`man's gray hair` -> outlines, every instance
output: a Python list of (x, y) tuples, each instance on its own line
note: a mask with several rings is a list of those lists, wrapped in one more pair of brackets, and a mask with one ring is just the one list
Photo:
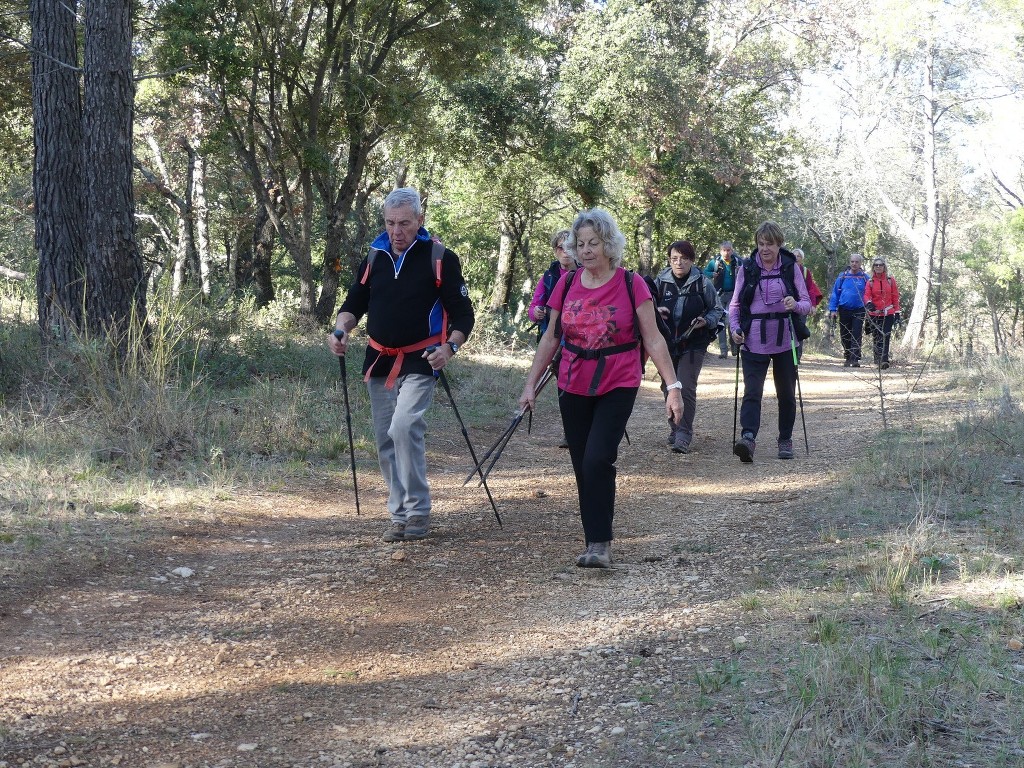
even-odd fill
[(384, 204), (385, 210), (403, 207), (407, 206), (411, 208), (414, 214), (418, 216), (422, 214), (422, 206), (419, 191), (412, 187), (405, 187), (393, 190), (386, 198)]
[(591, 227), (604, 244), (605, 255), (609, 257), (610, 263), (613, 268), (619, 267), (622, 263), (626, 240), (611, 215), (605, 210), (597, 208), (582, 211), (578, 214), (572, 226), (572, 236), (566, 241), (566, 251), (579, 262), (576, 250), (576, 245), (579, 231), (585, 227)]
[(725, 249), (732, 250), (734, 249), (733, 245), (731, 241), (723, 241), (720, 246), (720, 250)]
[(850, 254), (849, 260), (857, 260), (863, 263), (864, 260), (862, 254), (854, 252)]

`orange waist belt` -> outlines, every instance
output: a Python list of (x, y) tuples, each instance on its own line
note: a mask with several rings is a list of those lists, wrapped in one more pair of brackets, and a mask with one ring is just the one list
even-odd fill
[(375, 367), (382, 357), (392, 357), (396, 358), (392, 366), (391, 371), (387, 377), (385, 383), (386, 388), (392, 389), (401, 370), (405, 354), (420, 351), (432, 346), (441, 344), (444, 339), (444, 332), (432, 336), (421, 342), (397, 348), (387, 347), (369, 337), (368, 345), (379, 352), (378, 357), (368, 369), (364, 377), (364, 381), (368, 382)]

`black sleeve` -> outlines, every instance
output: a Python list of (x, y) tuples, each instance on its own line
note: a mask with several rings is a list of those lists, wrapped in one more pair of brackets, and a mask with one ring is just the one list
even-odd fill
[(367, 312), (370, 294), (369, 285), (365, 285), (360, 282), (360, 278), (364, 274), (368, 261), (365, 257), (361, 262), (346, 296), (338, 312), (348, 312), (355, 316), (357, 323)]
[(475, 324), (475, 317), (472, 302), (463, 276), (459, 257), (450, 250), (446, 250), (442, 263), (441, 301), (448, 315), (448, 321), (449, 331), (459, 330), (468, 338)]

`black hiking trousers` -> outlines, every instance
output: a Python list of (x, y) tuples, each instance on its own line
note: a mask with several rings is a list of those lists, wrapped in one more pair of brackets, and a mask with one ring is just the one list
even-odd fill
[(756, 438), (760, 427), (764, 384), (770, 363), (772, 368), (775, 387), (779, 404), (779, 440), (791, 440), (797, 411), (797, 399), (796, 394), (797, 372), (792, 351), (788, 350), (773, 355), (744, 352), (741, 358), (744, 383), (744, 391), (740, 414), (741, 429), (743, 433), (751, 432)]
[(578, 488), (580, 511), (586, 542), (610, 542), (613, 538), (612, 527), (614, 512), (617, 452), (636, 399), (638, 388), (623, 387), (614, 389), (602, 395), (592, 396), (578, 395), (559, 390), (559, 404), (566, 438)]

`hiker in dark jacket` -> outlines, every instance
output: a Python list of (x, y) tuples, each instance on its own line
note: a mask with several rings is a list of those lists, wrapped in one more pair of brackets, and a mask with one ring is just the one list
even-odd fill
[(839, 275), (834, 283), (829, 302), (829, 314), (832, 321), (838, 316), (841, 341), (844, 353), (844, 367), (860, 367), (863, 330), (865, 313), (863, 296), (868, 276), (862, 269), (863, 257), (858, 252), (850, 255), (850, 269)]
[(572, 235), (568, 229), (563, 229), (554, 234), (550, 243), (556, 257), (538, 282), (528, 312), (529, 319), (538, 325), (537, 339), (539, 340), (547, 328), (549, 315), (547, 302), (555, 285), (561, 277), (576, 266), (575, 262), (566, 248), (566, 240)]
[(717, 337), (719, 324), (724, 314), (712, 281), (695, 265), (696, 255), (694, 247), (689, 241), (681, 240), (672, 243), (668, 248), (670, 266), (661, 271), (654, 281), (656, 306), (669, 330), (669, 350), (678, 380), (682, 383), (683, 417), (681, 421), (672, 423), (668, 442), (674, 453), (688, 453), (692, 442), (698, 378), (700, 374), (709, 342)]
[[(368, 342), (363, 367), (369, 394), (376, 445), (381, 471), (389, 492), (387, 505), (392, 523), (383, 536), (385, 541), (396, 542), (426, 538), (430, 527), (431, 499), (428, 486), (425, 446), (425, 412), (432, 402), (436, 381), (434, 372), (444, 368), (468, 337), (474, 325), (474, 313), (457, 255), (434, 242), (425, 228), (419, 193), (413, 188), (399, 188), (390, 193), (384, 203), (385, 231), (374, 241), (338, 313), (335, 326), (342, 336), (328, 335), (328, 344), (334, 355), (346, 354), (350, 332), (366, 314)], [(434, 259), (435, 245), (441, 258)]]
[[(714, 258), (710, 259), (704, 270), (704, 274), (713, 281), (714, 287), (718, 294), (719, 302), (723, 308), (727, 308), (731, 302), (734, 291), (737, 272), (742, 267), (742, 259), (736, 256), (732, 243), (728, 241), (723, 241), (720, 246), (719, 255)], [(718, 332), (718, 339), (720, 351), (719, 357), (725, 359), (730, 349), (735, 357), (739, 353), (739, 347), (731, 342), (727, 328), (724, 324)]]

